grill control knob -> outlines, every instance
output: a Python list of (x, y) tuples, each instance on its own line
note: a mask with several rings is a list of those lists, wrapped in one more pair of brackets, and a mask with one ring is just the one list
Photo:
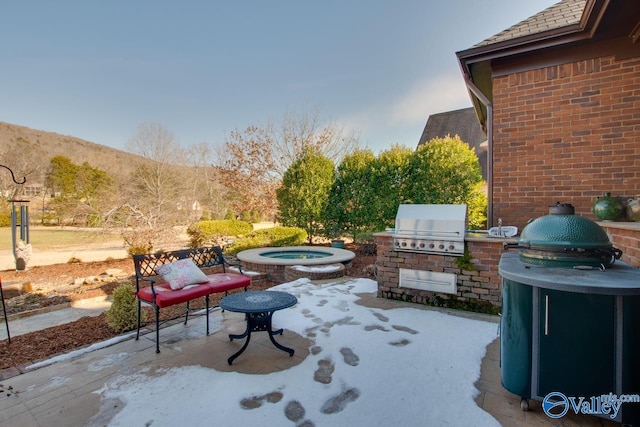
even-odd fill
[(410, 246), (413, 248), (415, 248), (416, 245), (415, 242), (411, 242)]
[(450, 250), (454, 250), (455, 248), (456, 247), (452, 244), (450, 244), (448, 249)]
[(402, 242), (401, 245), (402, 247), (406, 247), (407, 243), (406, 245), (406, 242)]
[(430, 249), (432, 249), (436, 246), (432, 243), (430, 243), (429, 246)]
[(425, 244), (424, 243), (420, 243), (419, 246), (419, 248), (423, 249), (425, 246)]
[(442, 249), (440, 250), (444, 249), (444, 244), (440, 244), (439, 247), (439, 249)]

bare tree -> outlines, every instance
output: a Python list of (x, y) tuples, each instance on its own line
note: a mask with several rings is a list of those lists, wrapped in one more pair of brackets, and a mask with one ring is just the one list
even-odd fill
[(336, 123), (321, 124), (317, 111), (309, 112), (284, 114), (282, 118), (263, 127), (251, 126), (242, 131), (236, 130), (232, 131), (224, 145), (217, 152), (216, 166), (222, 183), (228, 188), (233, 197), (233, 205), (237, 212), (242, 213), (257, 211), (264, 217), (273, 218), (277, 211), (276, 189), (278, 188), (287, 169), (302, 156), (306, 149), (317, 151), (337, 164), (345, 154), (352, 152), (358, 145), (358, 141), (353, 133), (346, 134)]
[(185, 151), (176, 140), (173, 133), (159, 123), (146, 123), (139, 126), (136, 132), (128, 143), (128, 150), (142, 157), (135, 166), (134, 176), (120, 188), (120, 201), (106, 216), (123, 227), (123, 237), (128, 245), (140, 250), (145, 249), (150, 250), (161, 239), (172, 235), (172, 226), (186, 222), (188, 218), (187, 212), (191, 206), (188, 182), (185, 175)]
[[(35, 184), (42, 184), (44, 181), (44, 177), (48, 164), (48, 160), (41, 149), (33, 149), (25, 150), (23, 146), (17, 144), (13, 141), (9, 141), (8, 145), (2, 144), (2, 149), (0, 153), (0, 163), (11, 168), (18, 182), (22, 182), (23, 178), (27, 180), (28, 185)], [(13, 198), (21, 196), (24, 186), (16, 184), (13, 178), (8, 171), (0, 171), (0, 188), (5, 189), (9, 191), (8, 198)]]
[(190, 176), (191, 193), (193, 202), (199, 209), (193, 211), (194, 215), (216, 218), (222, 219), (230, 205), (225, 198), (226, 191), (219, 181), (217, 174), (213, 174), (212, 166), (214, 154), (210, 145), (203, 143), (192, 145), (187, 151), (187, 163)]
[(250, 126), (244, 132), (234, 131), (230, 134), (231, 140), (226, 142), (217, 152), (217, 175), (223, 185), (227, 188), (231, 205), (237, 213), (248, 214), (252, 211), (258, 211), (263, 217), (272, 216), (275, 212), (275, 189), (279, 180), (278, 176), (275, 172), (276, 163), (272, 157), (271, 148), (274, 144), (270, 132), (261, 128)]
[(317, 109), (309, 111), (297, 112), (287, 112), (271, 129), (275, 130), (274, 139), (276, 144), (273, 148), (273, 156), (277, 159), (276, 172), (281, 180), (289, 166), (301, 158), (306, 149), (313, 149), (329, 159), (338, 165), (344, 156), (354, 151), (359, 145), (358, 138), (354, 132), (346, 132), (344, 128), (333, 121), (322, 124)]
[(143, 158), (136, 166), (136, 178), (135, 183), (139, 190), (137, 195), (140, 199), (145, 200), (150, 208), (152, 208), (158, 218), (173, 216), (170, 211), (175, 211), (175, 204), (184, 187), (184, 181), (179, 178), (178, 167), (184, 165), (184, 150), (177, 142), (173, 133), (160, 124), (156, 123), (146, 123), (139, 126), (137, 131), (128, 143), (128, 147), (131, 152), (139, 155)]

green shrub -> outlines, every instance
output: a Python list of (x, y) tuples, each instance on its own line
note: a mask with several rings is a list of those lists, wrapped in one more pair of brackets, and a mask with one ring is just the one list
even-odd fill
[(159, 233), (156, 229), (148, 228), (136, 228), (138, 229), (125, 230), (121, 234), (130, 256), (140, 254), (146, 254), (151, 252), (154, 246), (153, 242), (158, 240)]
[(363, 232), (355, 235), (354, 242), (358, 247), (359, 252), (365, 255), (373, 255), (377, 254), (377, 246), (375, 242), (375, 238), (372, 232)]
[(252, 225), (248, 222), (236, 220), (212, 220), (208, 221), (201, 221), (191, 224), (186, 231), (190, 238), (190, 244), (192, 248), (201, 247), (210, 244), (216, 244), (217, 240), (229, 236), (238, 236), (250, 233), (253, 229)]
[(471, 229), (485, 229), (487, 225), (487, 213), (488, 199), (482, 183), (478, 183), (473, 189), (466, 202), (467, 204), (467, 211), (468, 227)]
[[(113, 296), (113, 301), (111, 306), (106, 312), (106, 320), (108, 325), (115, 331), (120, 333), (134, 329), (137, 325), (137, 305), (134, 285), (127, 283), (119, 285), (114, 291)], [(143, 311), (141, 321), (146, 321)]]
[(0, 227), (10, 227), (11, 225), (11, 214), (9, 210), (8, 212), (4, 212), (0, 213)]
[(372, 232), (363, 232), (356, 234), (354, 239), (354, 243), (359, 244), (371, 243), (375, 243), (375, 237), (374, 237)]
[(245, 236), (239, 238), (225, 251), (230, 254), (234, 255), (241, 251), (249, 249), (264, 247), (273, 247), (296, 246), (303, 245), (307, 240), (307, 233), (302, 229), (295, 227), (274, 227), (270, 228), (257, 230)]
[(128, 247), (127, 251), (130, 256), (135, 255), (142, 254), (146, 254), (150, 253), (153, 249), (153, 245), (149, 244), (142, 244), (138, 245), (133, 245)]
[(244, 212), (240, 215), (241, 219), (242, 220), (251, 223), (256, 223), (261, 221), (260, 213), (259, 212), (255, 210), (250, 210), (252, 211)]

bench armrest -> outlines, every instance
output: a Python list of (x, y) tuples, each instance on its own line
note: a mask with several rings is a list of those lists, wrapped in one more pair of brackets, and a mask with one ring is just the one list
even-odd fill
[(244, 274), (242, 270), (242, 266), (240, 262), (239, 261), (235, 263), (231, 263), (225, 260), (225, 264), (231, 267), (235, 267), (239, 270), (240, 274)]
[(215, 251), (218, 258), (220, 262), (220, 265), (222, 265), (223, 271), (226, 271), (226, 266), (238, 268), (239, 272), (244, 275), (241, 264), (239, 261), (235, 263), (230, 263), (224, 256), (222, 250), (219, 246), (218, 246), (211, 248)]
[(154, 285), (155, 285), (156, 281), (154, 278), (149, 277), (145, 277), (139, 274), (136, 274), (136, 291), (140, 291), (140, 281), (148, 282), (152, 292), (152, 294), (155, 300), (156, 293)]

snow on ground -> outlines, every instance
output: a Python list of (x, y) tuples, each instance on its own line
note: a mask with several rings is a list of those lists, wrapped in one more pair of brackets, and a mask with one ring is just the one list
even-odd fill
[(359, 279), (341, 284), (315, 285), (305, 278), (273, 288), (297, 295), (299, 303), (293, 308), (277, 312), (274, 318), (274, 328), (284, 327), (314, 341), (315, 347), (301, 364), (286, 370), (265, 375), (253, 375), (219, 371), (199, 366), (188, 366), (170, 369), (163, 373), (124, 375), (111, 380), (99, 391), (104, 406), (120, 400), (125, 406), (112, 420), (110, 426), (152, 425), (157, 426), (263, 425), (286, 426), (441, 426), (450, 425), (499, 426), (495, 419), (476, 405), (474, 398), (478, 393), (474, 385), (480, 374), (481, 363), (486, 347), (496, 337), (496, 324), (427, 310), (408, 308), (385, 310), (356, 305), (357, 293), (376, 293), (376, 283), (368, 279)]
[(310, 266), (296, 265), (291, 267), (297, 271), (306, 272), (330, 272), (339, 271), (343, 266), (336, 264), (329, 264), (331, 265), (314, 266)]

